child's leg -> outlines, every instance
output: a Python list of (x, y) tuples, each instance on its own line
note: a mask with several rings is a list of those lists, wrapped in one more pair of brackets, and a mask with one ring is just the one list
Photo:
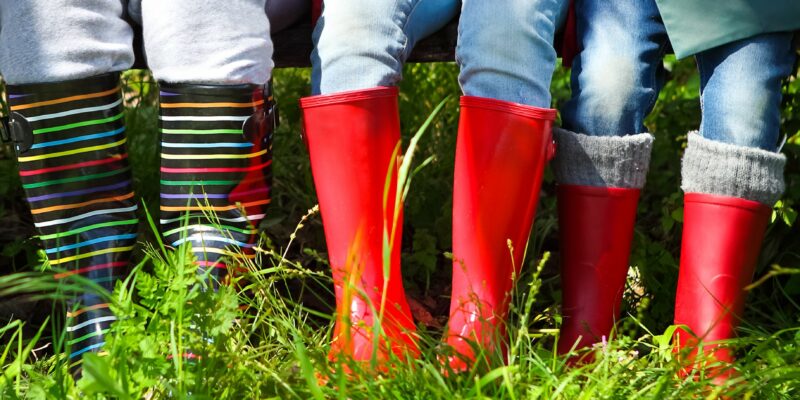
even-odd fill
[(40, 0), (24, 1), (3, 1), (0, 6), (0, 71), (8, 84), (18, 84), (54, 82), (84, 78), (128, 69), (133, 63), (133, 51), (131, 47), (133, 33), (130, 26), (121, 18), (125, 7), (122, 0), (101, 1), (97, 0), (62, 1)]
[(457, 58), (461, 68), (460, 79), (463, 91), (456, 156), (453, 201), (453, 286), (447, 340), (457, 354), (448, 361), (454, 370), (464, 370), (475, 357), (476, 346), (486, 349), (502, 347), (505, 340), (504, 327), (514, 278), (519, 274), (536, 207), (544, 167), (552, 153), (551, 125), (557, 111), (550, 109), (549, 87), (557, 56), (552, 44), (557, 22), (567, 6), (568, 1), (552, 0), (490, 2), (482, 0), (465, 0), (462, 7)]
[(572, 97), (562, 108), (563, 128), (590, 136), (624, 136), (645, 132), (644, 120), (654, 105), (663, 82), (663, 68), (661, 62), (667, 43), (666, 33), (653, 0), (615, 0), (609, 1), (587, 0), (576, 0), (576, 9), (579, 53), (573, 62), (571, 85)]
[(321, 18), (317, 22), (314, 32), (315, 49), (312, 54), (312, 94), (325, 94), (384, 86), (395, 86), (400, 81), (403, 63), (410, 53), (416, 41), (433, 32), (451, 20), (457, 10), (458, 0), (404, 0), (398, 1), (376, 0), (326, 0)]
[[(402, 211), (396, 209), (395, 199), (400, 133), (396, 85), (400, 79), (402, 64), (413, 46), (415, 38), (435, 29), (452, 19), (455, 1), (417, 0), (328, 0), (314, 32), (316, 46), (312, 56), (312, 92), (317, 95), (302, 99), (304, 129), (332, 267), (339, 320), (335, 327), (331, 356), (345, 355), (364, 362), (375, 357), (384, 361), (392, 353), (399, 356), (416, 355), (418, 351), (413, 333), (415, 327), (405, 296), (400, 269), (400, 243), (402, 235)], [(381, 341), (377, 352), (373, 352), (378, 321), (386, 339)], [(384, 234), (391, 238), (388, 266), (384, 265)], [(384, 275), (384, 267), (388, 268), (388, 282)], [(389, 179), (388, 193), (383, 193)]]
[(221, 2), (209, 0), (143, 0), (141, 6), (144, 39), (149, 66), (160, 85), (161, 170), (161, 224), (166, 242), (175, 247), (189, 243), (200, 267), (213, 269), (213, 277), (223, 278), (230, 260), (239, 258), (253, 260), (259, 222), (263, 219), (270, 200), (271, 178), (271, 138), (274, 120), (271, 95), (267, 83), (271, 77), (272, 52), (265, 0), (242, 0)]
[(701, 97), (703, 116), (699, 133), (703, 138), (729, 144), (775, 151), (777, 147), (780, 124), (781, 84), (792, 72), (795, 54), (791, 46), (792, 33), (772, 33), (732, 43), (700, 53), (696, 57), (701, 76)]
[(654, 105), (661, 85), (661, 60), (668, 40), (654, 0), (578, 0), (576, 4), (579, 53), (573, 63), (572, 80), (572, 97), (562, 109), (563, 129), (556, 129), (557, 153), (554, 162), (554, 172), (558, 185), (559, 218), (561, 253), (561, 276), (563, 288), (563, 322), (558, 346), (559, 352), (565, 353), (575, 346), (586, 347), (609, 336), (620, 313), (620, 305), (625, 282), (639, 193), (645, 182), (653, 137), (646, 130), (643, 121)]
[[(302, 0), (266, 0), (266, 11), (270, 24), (270, 33), (275, 33), (293, 25), (306, 15), (310, 8), (310, 1)], [(142, 16), (141, 5), (144, 0), (128, 0), (128, 7), (129, 14), (137, 23), (141, 24)]]
[[(129, 257), (136, 239), (137, 208), (127, 156), (123, 106), (118, 72), (132, 65), (131, 30), (122, 18), (123, 4), (118, 1), (0, 1), (0, 68), (8, 84), (11, 135), (15, 142), (22, 184), (33, 215), (33, 220), (51, 266), (60, 271), (55, 277), (68, 279), (79, 275), (110, 291), (129, 265)], [(69, 360), (76, 367), (84, 352), (100, 350), (105, 341), (105, 334), (115, 317), (111, 313), (106, 295), (89, 289), (70, 300), (67, 323)]]
[(553, 45), (553, 40), (557, 27), (567, 9), (568, 1), (557, 0), (507, 1), (501, 3), (464, 0), (459, 25), (459, 37), (456, 58), (461, 70), (459, 78), (464, 95), (489, 98), (543, 108), (550, 108), (550, 84), (557, 56)]
[[(681, 259), (675, 311), (675, 323), (687, 326), (691, 332), (678, 331), (681, 346), (695, 346), (698, 341), (713, 342), (733, 337), (744, 307), (745, 294), (744, 287), (750, 283), (772, 207), (784, 190), (783, 174), (785, 157), (776, 152), (780, 120), (781, 82), (791, 74), (795, 55), (791, 45), (792, 33), (777, 33), (758, 36), (715, 48), (696, 55), (701, 77), (701, 99), (703, 107), (703, 119), (699, 133), (691, 133), (682, 166), (682, 187), (685, 193), (684, 222)], [(719, 360), (730, 361), (733, 357), (727, 349), (710, 352)]]
[(164, 82), (227, 85), (246, 84), (265, 85), (270, 78), (273, 64), (271, 59), (273, 48), (270, 38), (270, 25), (265, 11), (266, 0), (211, 1), (175, 0), (166, 1), (154, 0), (143, 0), (141, 5), (143, 32), (147, 62), (156, 79)]

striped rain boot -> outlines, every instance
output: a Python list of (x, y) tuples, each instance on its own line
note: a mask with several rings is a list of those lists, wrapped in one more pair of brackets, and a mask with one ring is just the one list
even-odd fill
[(230, 259), (252, 260), (256, 257), (253, 248), (257, 240), (257, 226), (264, 216), (270, 200), (271, 174), (271, 141), (275, 123), (274, 106), (268, 85), (239, 85), (233, 86), (186, 84), (171, 84), (161, 82), (160, 87), (161, 164), (161, 220), (162, 232), (168, 245), (176, 247), (186, 243), (191, 244), (192, 252), (201, 271), (210, 270), (214, 287), (226, 276)]
[[(125, 129), (119, 75), (114, 73), (84, 79), (42, 84), (8, 85), (11, 137), (15, 141), (22, 184), (50, 265), (61, 272), (56, 274), (57, 279), (81, 275), (109, 291), (113, 290), (116, 281), (124, 276), (136, 238), (137, 220), (136, 211), (137, 207), (127, 158)], [(82, 354), (89, 351), (99, 351), (104, 343), (104, 335), (115, 318), (111, 313), (105, 296), (91, 288), (68, 301), (67, 328), (70, 337), (67, 348), (73, 371), (78, 371)]]

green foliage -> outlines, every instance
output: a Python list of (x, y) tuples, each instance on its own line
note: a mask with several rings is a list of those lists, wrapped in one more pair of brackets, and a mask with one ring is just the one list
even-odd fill
[[(341, 365), (328, 360), (332, 306), (331, 288), (321, 223), (314, 208), (316, 200), (305, 148), (297, 100), (308, 92), (309, 70), (285, 68), (274, 73), (281, 123), (274, 137), (274, 190), (269, 216), (261, 223), (265, 233), (259, 248), (259, 262), (242, 265), (249, 271), (227, 286), (214, 290), (208, 276), (198, 275), (185, 247), (171, 253), (156, 245), (158, 235), (143, 211), (138, 267), (110, 295), (119, 320), (113, 327), (103, 356), (89, 355), (84, 362), (84, 379), (74, 383), (60, 349), (64, 339), (56, 322), (30, 326), (34, 323), (13, 318), (0, 331), (0, 398), (490, 398), (713, 398), (722, 391), (735, 398), (797, 398), (800, 394), (800, 304), (800, 245), (796, 209), (800, 196), (800, 81), (791, 78), (784, 89), (783, 130), (788, 139), (782, 151), (787, 155), (787, 193), (774, 209), (739, 338), (730, 342), (739, 357), (737, 378), (716, 392), (702, 373), (680, 379), (670, 340), (683, 211), (679, 167), (687, 133), (700, 125), (699, 80), (692, 60), (665, 62), (669, 77), (646, 124), (656, 137), (650, 173), (640, 203), (622, 322), (614, 336), (594, 350), (596, 360), (570, 369), (553, 351), (559, 324), (558, 237), (553, 177), (547, 173), (525, 264), (512, 305), (506, 354), (485, 349), (488, 362), (479, 362), (464, 374), (447, 373), (441, 362), (440, 332), (433, 326), (421, 326), (422, 358), (415, 361), (398, 361), (389, 374), (364, 371), (361, 365)], [(418, 142), (413, 170), (424, 161), (404, 202), (403, 277), (412, 297), (432, 299), (438, 305), (449, 302), (452, 183), (458, 116), (458, 69), (453, 63), (406, 65), (400, 100), (404, 144), (408, 143), (439, 102), (452, 95)], [(136, 70), (125, 75), (128, 133), (136, 190), (149, 210), (157, 210), (158, 146), (156, 92), (150, 75)], [(69, 292), (46, 271), (37, 272), (37, 241), (23, 236), (2, 246), (0, 261), (9, 260), (19, 273), (0, 278), (0, 296)], [(0, 219), (25, 215), (10, 146), (0, 144)], [(569, 71), (559, 68), (552, 82), (553, 103), (556, 108), (569, 98)], [(347, 376), (347, 368), (363, 379)]]
[(680, 399), (702, 393), (712, 398), (721, 393), (736, 397), (769, 398), (793, 398), (800, 394), (800, 329), (787, 329), (774, 333), (756, 332), (731, 344), (743, 351), (737, 367), (740, 374), (726, 386), (711, 386), (709, 377), (698, 373), (679, 379), (671, 341), (673, 327), (662, 333), (619, 337), (600, 344), (592, 351), (596, 360), (572, 367), (542, 344), (555, 338), (557, 330), (532, 328), (541, 317), (534, 308), (542, 286), (540, 275), (551, 256), (546, 252), (533, 272), (518, 288), (511, 311), (514, 328), (510, 330), (507, 355), (495, 350), (481, 349), (486, 358), (464, 373), (456, 374), (443, 366), (437, 337), (425, 331), (420, 333), (424, 353), (418, 361), (395, 360), (393, 368), (385, 373), (368, 372), (359, 364), (340, 364), (327, 359), (329, 332), (326, 321), (314, 321), (309, 310), (282, 297), (280, 287), (292, 278), (329, 281), (267, 250), (262, 253), (269, 268), (267, 274), (247, 264), (248, 272), (228, 286), (211, 291), (209, 277), (195, 272), (187, 247), (166, 254), (151, 248), (146, 250), (147, 260), (137, 266), (127, 280), (119, 283), (110, 298), (119, 321), (113, 325), (103, 355), (88, 354), (83, 360), (84, 377), (75, 383), (69, 375), (63, 357), (53, 356), (38, 360), (30, 354), (40, 339), (38, 335), (23, 341), (20, 329), (23, 323), (16, 321), (0, 329), (4, 345), (0, 347), (0, 396), (11, 398), (150, 398), (342, 398), (361, 399), (384, 398), (566, 398), (661, 398)]

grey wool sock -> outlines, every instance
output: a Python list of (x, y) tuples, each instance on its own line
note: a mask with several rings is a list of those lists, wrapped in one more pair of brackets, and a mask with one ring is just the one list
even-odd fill
[(723, 143), (703, 138), (696, 131), (689, 134), (688, 143), (682, 162), (682, 188), (685, 193), (701, 193), (741, 198), (762, 203), (771, 206), (778, 200), (785, 188), (783, 173), (786, 159), (782, 154), (754, 148)]
[(558, 183), (585, 186), (629, 188), (641, 189), (644, 185), (648, 171), (653, 139), (651, 134), (645, 133), (623, 136), (592, 136), (576, 133), (560, 128), (554, 128), (554, 136), (557, 146), (556, 155), (551, 165)]

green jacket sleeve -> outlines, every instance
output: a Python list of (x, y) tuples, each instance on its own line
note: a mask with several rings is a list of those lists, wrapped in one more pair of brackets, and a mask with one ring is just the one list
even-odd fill
[(800, 30), (800, 0), (656, 0), (674, 51), (678, 58), (683, 58), (723, 44), (765, 33)]

